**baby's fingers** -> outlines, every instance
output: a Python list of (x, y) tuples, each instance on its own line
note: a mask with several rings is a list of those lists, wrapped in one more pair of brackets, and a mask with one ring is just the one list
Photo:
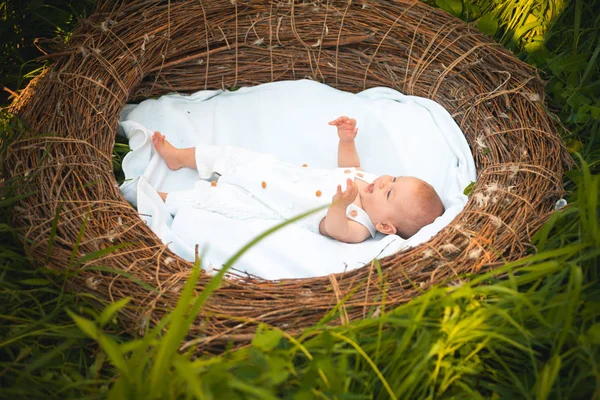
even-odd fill
[(350, 179), (347, 179), (347, 185), (345, 193), (347, 197), (352, 199), (353, 201), (356, 196), (358, 192), (356, 183)]
[(330, 125), (336, 125), (340, 124), (344, 122), (349, 118), (345, 116), (341, 116), (334, 120), (329, 122)]

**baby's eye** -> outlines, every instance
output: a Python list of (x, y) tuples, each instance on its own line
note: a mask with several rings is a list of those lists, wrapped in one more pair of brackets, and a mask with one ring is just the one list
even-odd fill
[(388, 191), (387, 194), (387, 199), (389, 199), (391, 192), (392, 191)]

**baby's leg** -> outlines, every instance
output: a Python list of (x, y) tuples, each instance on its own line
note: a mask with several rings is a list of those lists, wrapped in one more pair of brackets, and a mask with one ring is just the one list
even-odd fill
[(164, 135), (160, 134), (160, 132), (154, 132), (152, 139), (155, 148), (158, 153), (165, 161), (169, 169), (173, 170), (177, 170), (183, 167), (192, 168), (196, 169), (195, 148), (178, 149), (174, 147), (166, 140)]

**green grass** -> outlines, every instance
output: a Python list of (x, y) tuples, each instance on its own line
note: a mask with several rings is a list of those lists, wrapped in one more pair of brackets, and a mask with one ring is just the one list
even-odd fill
[[(261, 325), (250, 347), (216, 356), (193, 357), (192, 349), (177, 351), (193, 317), (223, 276), (217, 276), (207, 290), (196, 297), (191, 292), (196, 274), (189, 281), (175, 310), (140, 337), (119, 335), (119, 310), (128, 305), (126, 300), (99, 308), (89, 294), (64, 291), (68, 275), (37, 268), (25, 256), (16, 236), (20, 228), (10, 224), (11, 195), (3, 184), (0, 195), (0, 398), (184, 398), (217, 399), (225, 398), (356, 399), (393, 398), (600, 399), (600, 298), (599, 271), (600, 239), (598, 194), (600, 189), (598, 132), (600, 117), (600, 21), (593, 2), (572, 1), (554, 21), (543, 21), (531, 29), (510, 22), (517, 14), (516, 2), (477, 2), (447, 3), (465, 19), (475, 20), (492, 12), (479, 26), (496, 23), (495, 37), (527, 61), (539, 67), (548, 83), (546, 104), (560, 119), (563, 134), (579, 166), (565, 176), (570, 206), (555, 213), (535, 236), (536, 252), (487, 274), (465, 277), (460, 287), (434, 288), (405, 305), (392, 309), (372, 310), (371, 318), (334, 328), (318, 323), (298, 337)], [(537, 48), (526, 47), (527, 40), (514, 39), (517, 31), (522, 37), (540, 27), (550, 30)], [(114, 154), (116, 173), (127, 147), (118, 145)], [(532, 10), (545, 10), (551, 3), (530, 3)], [(2, 144), (8, 140), (12, 128), (4, 124)], [(337, 318), (335, 310), (328, 318)]]

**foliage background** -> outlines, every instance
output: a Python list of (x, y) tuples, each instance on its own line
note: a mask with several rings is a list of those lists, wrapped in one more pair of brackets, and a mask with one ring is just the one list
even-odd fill
[[(319, 323), (295, 339), (282, 332), (261, 326), (251, 347), (217, 356), (193, 357), (191, 353), (177, 351), (191, 319), (211, 289), (196, 298), (192, 293), (193, 278), (183, 293), (179, 305), (159, 326), (139, 337), (119, 335), (118, 311), (127, 301), (107, 305), (100, 312), (86, 293), (67, 293), (62, 288), (67, 277), (33, 267), (16, 239), (20, 227), (10, 225), (11, 196), (2, 186), (0, 197), (0, 398), (234, 398), (412, 398), (563, 398), (600, 399), (600, 288), (598, 278), (600, 240), (598, 195), (599, 191), (600, 61), (600, 5), (598, 1), (525, 0), (438, 0), (429, 2), (475, 25), (537, 68), (547, 81), (546, 107), (556, 115), (563, 136), (579, 166), (565, 177), (570, 207), (557, 212), (536, 235), (536, 250), (532, 255), (486, 275), (469, 277), (460, 287), (434, 288), (408, 304), (392, 310), (372, 310), (371, 318), (334, 329)], [(0, 2), (0, 85), (7, 87), (0, 104), (8, 104), (11, 94), (23, 88), (45, 63), (35, 58), (60, 47), (77, 21), (92, 12), (95, 1), (51, 0)], [(1, 147), (5, 146), (11, 126), (3, 109)]]

